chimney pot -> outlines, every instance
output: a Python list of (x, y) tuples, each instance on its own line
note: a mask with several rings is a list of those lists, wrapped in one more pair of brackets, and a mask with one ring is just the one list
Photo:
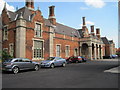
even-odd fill
[(98, 28), (96, 28), (96, 35), (100, 40), (100, 29)]
[(54, 16), (55, 16), (54, 11), (55, 6), (50, 6), (49, 9), (49, 17)]
[(56, 25), (56, 20), (55, 16), (54, 11), (55, 6), (50, 6), (49, 9), (49, 18), (50, 22), (54, 25)]
[(92, 25), (91, 28), (91, 33), (94, 37), (95, 34), (94, 33), (94, 25)]
[(96, 34), (100, 34), (100, 29), (98, 27), (96, 30)]
[(26, 0), (26, 7), (28, 7), (30, 9), (34, 9), (34, 0)]
[(85, 26), (85, 17), (83, 17), (83, 26)]

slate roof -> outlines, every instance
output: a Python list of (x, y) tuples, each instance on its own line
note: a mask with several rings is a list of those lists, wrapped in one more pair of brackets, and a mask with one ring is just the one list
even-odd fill
[(22, 11), (22, 14), (23, 18), (29, 21), (29, 16), (32, 16), (33, 15), (30, 10), (26, 7), (24, 7), (20, 9), (15, 12), (16, 13), (19, 15), (20, 15)]
[[(13, 21), (20, 16), (21, 12), (23, 17), (23, 18), (27, 20), (28, 21), (32, 20), (33, 16), (34, 18), (35, 12), (33, 15), (31, 12), (27, 7), (24, 7), (20, 9), (15, 12), (9, 11), (8, 12), (9, 16), (11, 20), (12, 21)], [(55, 32), (58, 33), (67, 35), (76, 37), (80, 37), (80, 35), (77, 29), (72, 28), (61, 24), (59, 23), (56, 24)], [(49, 20), (44, 18), (45, 22), (45, 25), (51, 26), (51, 24)]]
[[(72, 28), (62, 24), (58, 23), (56, 23), (55, 32), (58, 33), (67, 35), (76, 37), (80, 37), (80, 35), (77, 29)], [(45, 24), (49, 26), (51, 25), (50, 21), (47, 19), (43, 19), (45, 20)]]
[(67, 35), (76, 37), (80, 37), (80, 35), (77, 29), (76, 29), (63, 25), (59, 23), (57, 23), (56, 26), (55, 32)]
[(107, 38), (105, 37), (101, 37), (101, 41), (102, 40), (104, 44), (110, 44)]
[(82, 30), (83, 29), (78, 29), (79, 34), (81, 37), (82, 39), (84, 36)]
[(112, 44), (114, 43), (113, 40), (109, 40), (109, 43)]
[(12, 22), (13, 20), (14, 22), (15, 16), (16, 18), (16, 13), (12, 12), (13, 11), (8, 11), (9, 16)]

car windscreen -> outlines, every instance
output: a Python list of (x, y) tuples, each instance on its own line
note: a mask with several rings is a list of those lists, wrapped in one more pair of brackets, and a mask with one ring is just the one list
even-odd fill
[(4, 61), (6, 62), (10, 62), (14, 59), (8, 59), (6, 60)]
[(54, 60), (56, 58), (54, 57), (50, 57), (46, 60)]

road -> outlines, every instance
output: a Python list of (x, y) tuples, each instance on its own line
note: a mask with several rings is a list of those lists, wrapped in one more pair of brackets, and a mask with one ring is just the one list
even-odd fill
[(119, 65), (117, 61), (89, 61), (84, 63), (79, 63), (67, 64), (67, 66), (65, 67), (57, 67), (53, 69), (47, 68), (43, 68), (38, 71), (23, 71), (15, 75), (16, 74), (8, 73), (3, 73), (2, 78), (2, 87), (5, 88), (118, 88), (118, 74), (108, 73), (110, 72), (104, 72), (104, 71), (112, 68)]

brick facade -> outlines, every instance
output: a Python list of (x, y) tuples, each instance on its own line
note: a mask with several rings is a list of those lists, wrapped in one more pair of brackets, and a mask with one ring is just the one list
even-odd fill
[[(13, 47), (13, 56), (16, 57), (21, 57), (28, 58), (35, 61), (42, 60), (46, 59), (51, 56), (56, 56), (60, 53), (59, 57), (66, 58), (67, 58), (70, 56), (76, 55), (76, 56), (80, 55), (81, 56), (82, 55), (92, 60), (93, 59), (100, 59), (103, 57), (101, 56), (107, 55), (105, 51), (106, 51), (106, 49), (108, 49), (106, 44), (104, 43), (103, 42), (100, 36), (100, 29), (96, 29), (96, 35), (94, 32), (94, 27), (93, 25), (91, 29), (91, 33), (89, 33), (88, 29), (85, 24), (85, 17), (83, 17), (83, 25), (82, 29), (79, 29), (79, 30), (66, 26), (56, 22), (54, 11), (55, 6), (50, 6), (49, 9), (49, 17), (50, 18), (46, 19), (41, 15), (41, 11), (38, 9), (39, 10), (34, 10), (34, 2), (26, 2), (26, 6), (14, 12), (8, 11), (6, 7), (6, 5), (4, 8), (2, 12), (2, 19), (3, 29), (2, 31), (3, 35), (2, 35), (4, 39), (5, 35), (5, 28), (3, 27), (7, 27), (7, 31), (6, 36), (8, 33), (8, 37), (5, 41), (3, 38), (3, 49), (7, 48), (7, 52), (10, 53), (12, 52), (10, 46), (12, 43)], [(88, 48), (87, 49), (87, 50), (84, 49)], [(109, 51), (107, 50), (109, 52), (111, 51)]]

